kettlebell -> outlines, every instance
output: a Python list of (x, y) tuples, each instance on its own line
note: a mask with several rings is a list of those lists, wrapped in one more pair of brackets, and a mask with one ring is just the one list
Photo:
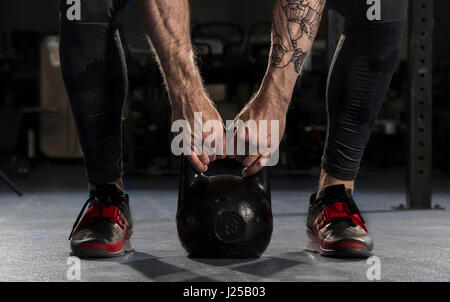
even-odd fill
[(183, 157), (182, 161), (179, 188), (178, 205), (176, 219), (178, 236), (183, 247), (187, 252), (189, 257), (204, 258), (246, 258), (259, 257), (266, 249), (270, 241), (273, 228), (271, 205), (271, 195), (267, 168), (265, 167), (256, 174), (248, 177), (243, 177), (232, 175), (221, 175), (209, 176), (196, 172), (192, 167), (187, 158)]

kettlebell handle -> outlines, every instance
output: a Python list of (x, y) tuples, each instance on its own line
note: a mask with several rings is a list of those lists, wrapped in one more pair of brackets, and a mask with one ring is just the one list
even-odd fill
[[(206, 178), (211, 177), (198, 172), (192, 167), (192, 166), (186, 156), (183, 156), (182, 159), (180, 180), (179, 195), (183, 194), (185, 186), (192, 186), (194, 182), (202, 178)], [(245, 177), (239, 176), (249, 182), (253, 182), (261, 188), (266, 194), (270, 198), (271, 194), (270, 187), (270, 182), (267, 167), (263, 167), (260, 171), (253, 175)]]
[[(201, 173), (197, 172), (192, 166), (186, 156), (183, 156), (182, 161), (182, 167), (183, 173), (186, 179), (193, 180), (199, 177), (211, 177)], [(245, 179), (254, 180), (258, 181), (262, 184), (267, 182), (268, 178), (268, 174), (267, 167), (263, 167), (262, 169), (255, 174), (250, 176), (245, 177), (239, 176)]]

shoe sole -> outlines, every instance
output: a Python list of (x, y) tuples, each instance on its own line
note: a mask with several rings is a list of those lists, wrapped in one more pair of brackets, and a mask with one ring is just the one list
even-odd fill
[(109, 258), (122, 256), (127, 253), (135, 251), (131, 244), (130, 239), (133, 233), (133, 229), (128, 230), (124, 236), (125, 238), (123, 244), (122, 250), (115, 252), (110, 252), (104, 248), (97, 248), (83, 247), (86, 243), (82, 244), (78, 246), (71, 244), (71, 251), (70, 255), (75, 256), (81, 258)]
[(321, 247), (319, 242), (316, 237), (310, 229), (306, 228), (306, 232), (309, 238), (309, 240), (305, 248), (305, 250), (314, 252), (318, 253), (322, 256), (326, 257), (343, 258), (367, 258), (373, 255), (373, 250), (369, 250), (365, 247), (361, 247), (348, 245), (344, 245), (339, 247), (335, 249), (325, 249)]

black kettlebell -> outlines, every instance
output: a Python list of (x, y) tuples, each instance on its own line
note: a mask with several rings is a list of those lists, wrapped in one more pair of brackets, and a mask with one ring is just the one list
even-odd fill
[(256, 174), (245, 178), (232, 175), (225, 175), (207, 176), (202, 173), (197, 173), (186, 158), (183, 157), (180, 181), (178, 206), (176, 219), (178, 235), (182, 245), (190, 257), (207, 258), (242, 258), (259, 257), (266, 249), (270, 241), (273, 228), (271, 205), (271, 196), (267, 168), (263, 168)]

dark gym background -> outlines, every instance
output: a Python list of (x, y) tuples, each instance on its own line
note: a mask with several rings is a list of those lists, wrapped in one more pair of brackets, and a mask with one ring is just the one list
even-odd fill
[[(37, 163), (55, 164), (69, 158), (79, 158), (80, 154), (76, 147), (58, 152), (55, 157), (50, 150), (60, 144), (60, 136), (76, 136), (73, 127), (66, 127), (49, 139), (47, 131), (55, 131), (56, 124), (47, 125), (44, 120), (53, 118), (67, 108), (64, 98), (59, 102), (51, 99), (52, 105), (42, 104), (41, 53), (43, 40), (58, 33), (58, 0), (32, 1), (18, 0), (0, 2), (0, 114), (3, 120), (1, 130), (1, 167), (11, 177), (30, 172)], [(250, 0), (213, 1), (195, 0), (191, 2), (193, 40), (199, 54), (200, 67), (209, 91), (224, 119), (232, 119), (255, 90), (265, 70), (268, 52), (272, 1)], [(125, 145), (125, 165), (128, 173), (142, 172), (151, 173), (178, 173), (178, 162), (169, 151), (169, 107), (159, 74), (149, 50), (138, 10), (128, 10), (121, 14), (121, 27), (129, 71), (129, 92), (124, 133)], [(320, 159), (326, 127), (324, 97), (327, 70), (326, 17), (311, 52), (310, 60), (297, 84), (288, 118), (288, 125), (281, 149), (280, 163), (273, 173), (292, 174), (316, 173)], [(362, 174), (365, 167), (405, 166), (405, 106), (408, 91), (407, 80), (408, 76), (406, 34), (400, 62), (363, 160)], [(433, 99), (434, 124), (433, 167), (445, 171), (450, 171), (450, 162), (444, 159), (450, 151), (449, 141), (444, 138), (450, 126), (449, 80), (450, 64), (450, 20), (444, 16), (449, 11), (450, 5), (449, 1), (435, 1), (435, 13)], [(223, 52), (212, 42), (220, 41), (224, 47)], [(58, 120), (62, 123), (71, 118), (68, 114)], [(210, 23), (224, 23), (215, 26)]]
[[(137, 252), (120, 262), (83, 261), (83, 280), (229, 281), (366, 280), (366, 263), (322, 259), (302, 251), (307, 236), (303, 232), (310, 193), (315, 189), (326, 128), (325, 100), (324, 96), (329, 58), (328, 31), (328, 18), (324, 15), (320, 30), (297, 84), (288, 116), (286, 131), (280, 149), (280, 163), (271, 170), (274, 218), (275, 227), (272, 242), (263, 258), (251, 262), (199, 261), (187, 259), (177, 239), (174, 225), (179, 167), (179, 161), (170, 151), (170, 110), (159, 72), (150, 53), (139, 10), (126, 10), (120, 14), (120, 24), (129, 72), (129, 91), (124, 124), (125, 180), (132, 202), (137, 230), (133, 238)], [(58, 0), (15, 0), (0, 2), (0, 221), (3, 225), (0, 229), (0, 280), (64, 280), (69, 245), (66, 239), (72, 223), (87, 195), (80, 151), (58, 65)], [(408, 173), (408, 153), (411, 148), (408, 138), (408, 113), (410, 68), (408, 29), (404, 34), (401, 57), (388, 94), (365, 153), (358, 181), (356, 198), (376, 243), (375, 249), (383, 264), (383, 280), (449, 280), (449, 263), (450, 151), (450, 0), (434, 0), (434, 13), (432, 96), (432, 172), (425, 184), (418, 178), (406, 185), (408, 176), (422, 173), (422, 169)], [(270, 23), (273, 0), (191, 0), (192, 39), (198, 54), (200, 67), (207, 89), (224, 119), (232, 119), (257, 88), (266, 68), (270, 39)], [(440, 210), (400, 211), (392, 209), (406, 202), (407, 193), (432, 184), (433, 190), (433, 206)], [(8, 177), (24, 195), (19, 198), (4, 182)], [(424, 190), (429, 199), (422, 208), (431, 208), (431, 193)]]

